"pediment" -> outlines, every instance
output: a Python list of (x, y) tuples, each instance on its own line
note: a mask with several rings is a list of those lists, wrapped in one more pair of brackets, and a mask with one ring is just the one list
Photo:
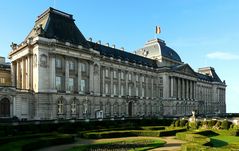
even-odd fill
[(184, 65), (180, 65), (176, 67), (176, 69), (178, 72), (192, 76), (196, 76), (196, 75), (193, 69), (187, 64), (182, 64)]

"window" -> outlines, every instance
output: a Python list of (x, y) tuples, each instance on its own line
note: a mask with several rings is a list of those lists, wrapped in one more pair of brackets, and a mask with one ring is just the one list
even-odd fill
[(142, 78), (142, 82), (145, 82), (145, 77), (144, 76), (140, 77)]
[(58, 101), (58, 106), (57, 104), (58, 110), (58, 114), (63, 114), (64, 112), (63, 111), (64, 107), (63, 109), (64, 106), (63, 101), (62, 99)]
[(62, 90), (62, 80), (61, 82), (62, 78), (60, 76), (56, 76), (56, 89), (58, 90)]
[(4, 84), (5, 82), (5, 78), (0, 78), (0, 83)]
[(121, 85), (121, 96), (125, 95), (124, 94), (124, 87), (125, 86)]
[(74, 78), (69, 78), (68, 83), (68, 85), (69, 91), (73, 91), (74, 89)]
[(163, 78), (161, 76), (159, 79), (160, 84), (163, 84)]
[(80, 90), (81, 92), (85, 92), (86, 90), (85, 91), (86, 87), (86, 81), (85, 80), (81, 80), (80, 86)]
[(115, 83), (113, 86), (113, 94), (116, 95), (117, 95), (117, 85)]
[(123, 81), (124, 77), (124, 73), (125, 72), (121, 71), (121, 78)]
[(109, 86), (107, 82), (105, 85), (105, 93), (108, 94), (109, 94)]
[(71, 104), (71, 114), (76, 114), (76, 99), (74, 99)]
[(62, 60), (60, 58), (56, 58), (56, 68), (60, 68), (58, 69), (62, 68)]
[(136, 82), (140, 81), (139, 80), (139, 76), (137, 74), (136, 76)]
[(139, 87), (136, 87), (136, 96), (139, 96)]
[(105, 76), (108, 77), (109, 77), (109, 70), (107, 69), (105, 69)]
[(132, 87), (133, 86), (129, 85), (129, 96), (132, 96)]
[(142, 95), (140, 96), (145, 97), (145, 90), (143, 86), (142, 91)]
[(48, 66), (47, 65), (47, 56), (44, 54), (43, 53), (40, 57), (40, 65), (44, 67)]
[(115, 71), (113, 71), (113, 77), (116, 78), (117, 78), (117, 72)]
[(82, 72), (86, 72), (86, 64), (85, 63), (81, 63), (81, 70)]
[(132, 74), (130, 72), (129, 74), (128, 78), (129, 76), (129, 81), (133, 80), (132, 79)]
[(164, 89), (160, 88), (160, 96), (162, 99), (163, 95), (163, 90)]
[(70, 70), (74, 70), (75, 69), (75, 65), (74, 61), (70, 60), (72, 61), (69, 61), (69, 68)]

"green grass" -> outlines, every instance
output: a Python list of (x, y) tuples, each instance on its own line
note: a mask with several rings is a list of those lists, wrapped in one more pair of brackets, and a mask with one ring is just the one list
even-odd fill
[(81, 151), (98, 149), (107, 150), (120, 149), (134, 151), (145, 151), (151, 149), (152, 149), (163, 146), (165, 143), (165, 142), (157, 138), (142, 138), (138, 137), (140, 138), (130, 138), (122, 139), (106, 140), (102, 142), (95, 142), (94, 144), (86, 145), (80, 145), (72, 148), (66, 151)]
[(221, 135), (217, 136), (211, 137), (211, 143), (212, 143), (214, 147), (219, 147), (226, 146), (226, 145), (234, 143), (239, 142), (239, 136), (232, 136)]

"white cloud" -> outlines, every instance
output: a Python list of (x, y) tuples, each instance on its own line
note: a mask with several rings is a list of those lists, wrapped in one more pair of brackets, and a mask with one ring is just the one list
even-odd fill
[(208, 59), (209, 58), (212, 59), (227, 60), (239, 60), (239, 55), (237, 55), (225, 52), (213, 52), (211, 53), (210, 53), (206, 55)]

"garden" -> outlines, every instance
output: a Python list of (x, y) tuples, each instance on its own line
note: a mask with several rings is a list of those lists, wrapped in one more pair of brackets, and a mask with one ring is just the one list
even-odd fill
[(239, 150), (239, 127), (226, 120), (219, 121), (215, 120), (208, 120), (192, 122), (183, 119), (179, 120), (165, 119), (144, 119), (140, 120), (100, 121), (83, 122), (83, 121), (68, 122), (66, 121), (50, 122), (43, 124), (36, 123), (26, 124), (8, 124), (0, 125), (0, 150), (25, 151), (35, 150), (52, 146), (60, 146), (64, 144), (72, 144), (64, 150), (71, 151), (83, 151), (100, 149), (101, 150), (148, 150), (165, 147), (169, 143), (167, 138), (173, 138), (175, 142), (180, 141), (184, 142), (183, 145), (179, 144), (178, 149), (183, 151), (206, 150), (210, 151), (213, 150), (229, 150)]

